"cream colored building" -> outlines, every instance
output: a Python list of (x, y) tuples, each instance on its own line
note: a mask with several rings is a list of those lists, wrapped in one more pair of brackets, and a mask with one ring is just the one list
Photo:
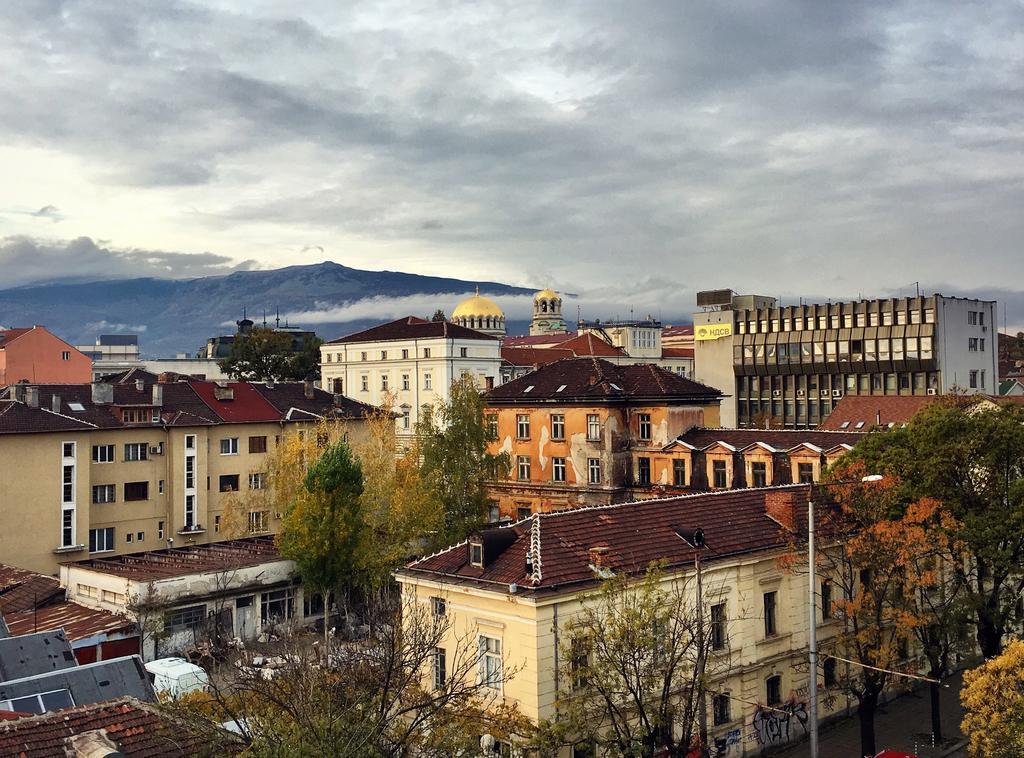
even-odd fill
[[(265, 488), (268, 456), (285, 435), (328, 416), (343, 419), (357, 437), (363, 433), (363, 419), (370, 408), (300, 383), (268, 385), (190, 381), (158, 382), (152, 374), (136, 370), (125, 375), (119, 384), (15, 385), (0, 400), (0, 554), (6, 564), (54, 575), (59, 563), (89, 556), (125, 554), (159, 548), (215, 542), (238, 535), (221, 533), (228, 497), (245, 502), (247, 493)], [(264, 506), (245, 514), (244, 531), (255, 534), (276, 532), (280, 523), (279, 514)]]
[[(709, 548), (702, 551), (704, 605), (722, 635), (709, 663), (708, 719), (711, 741), (722, 756), (746, 756), (805, 736), (807, 721), (807, 580), (805, 575), (781, 570), (777, 559), (789, 550), (789, 534), (783, 525), (798, 524), (807, 506), (807, 487), (789, 486), (753, 490), (735, 490), (539, 514), (509, 526), (486, 530), (455, 546), (395, 572), (405, 595), (451, 615), (450, 647), (461, 637), (488, 651), (487, 667), (496, 674), (494, 688), (503, 702), (516, 705), (533, 721), (555, 717), (557, 693), (567, 691), (566, 656), (571, 622), (598, 589), (602, 572), (641, 572), (653, 559), (666, 561), (666, 582), (694, 576), (694, 551), (678, 532), (702, 528)], [(818, 670), (822, 718), (850, 705), (835, 683), (835, 660)], [(819, 609), (819, 645), (827, 653), (838, 626)], [(559, 755), (569, 757), (573, 751), (565, 746)], [(502, 672), (515, 670), (514, 677), (505, 678)], [(695, 582), (686, 584), (695, 594)]]
[(473, 377), (482, 391), (500, 383), (500, 341), (493, 335), (444, 321), (430, 321), (410, 316), (325, 343), (321, 347), (321, 375), (323, 388), (334, 393), (343, 393), (361, 402), (379, 407), (388, 404), (397, 415), (396, 423), (399, 440), (411, 440), (423, 408), (448, 399), (452, 383), (466, 373)]

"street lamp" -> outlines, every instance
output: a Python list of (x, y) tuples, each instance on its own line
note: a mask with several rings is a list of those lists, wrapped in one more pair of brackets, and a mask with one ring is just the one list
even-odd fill
[[(809, 489), (808, 512), (809, 608), (808, 618), (809, 628), (809, 722), (810, 748), (811, 758), (819, 758), (818, 747), (818, 707), (817, 674), (818, 655), (817, 646), (817, 603), (814, 508), (812, 483)], [(861, 477), (860, 482), (868, 483), (881, 481), (884, 477), (877, 474)], [(847, 482), (836, 482), (818, 486), (829, 486), (856, 483), (856, 480)]]

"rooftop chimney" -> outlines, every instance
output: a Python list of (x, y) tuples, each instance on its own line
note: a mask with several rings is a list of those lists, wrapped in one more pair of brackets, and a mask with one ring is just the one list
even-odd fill
[(59, 395), (53, 394), (51, 400), (51, 408), (54, 413), (61, 413), (61, 399)]
[(314, 399), (314, 382), (308, 379), (304, 381), (304, 395), (306, 399)]
[(20, 382), (14, 385), (14, 399), (19, 402), (24, 402), (25, 398), (25, 391), (26, 385)]
[(39, 407), (39, 388), (35, 386), (29, 386), (25, 388), (25, 401), (27, 405), (34, 408)]
[(608, 545), (596, 545), (589, 548), (588, 553), (589, 561), (594, 568), (601, 568), (604, 566), (609, 549)]
[(273, 390), (275, 386), (274, 380), (272, 379), (267, 379), (265, 383), (266, 388), (269, 390)]
[(158, 383), (152, 384), (152, 405), (158, 407), (163, 406), (163, 386)]
[(789, 532), (796, 532), (799, 491), (794, 489), (781, 490), (767, 491), (765, 495), (765, 511), (767, 516), (778, 523)]
[(99, 382), (92, 383), (92, 402), (97, 405), (113, 404), (113, 385), (109, 383)]

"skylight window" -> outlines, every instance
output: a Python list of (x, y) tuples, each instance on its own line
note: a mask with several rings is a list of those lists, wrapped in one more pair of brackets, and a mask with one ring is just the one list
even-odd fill
[(860, 429), (864, 427), (864, 421), (858, 421), (855, 426), (856, 429)]
[(85, 409), (83, 404), (79, 402), (69, 402), (68, 406), (72, 411), (79, 412), (83, 412)]
[(526, 394), (530, 392), (534, 389), (534, 385), (529, 385), (523, 390), (523, 394)]
[(556, 392), (560, 393), (561, 392), (565, 389), (567, 385), (563, 385), (565, 384), (561, 385), (557, 388)]
[(843, 421), (840, 425), (841, 430), (842, 429), (846, 429), (849, 427), (850, 423), (849, 421)]

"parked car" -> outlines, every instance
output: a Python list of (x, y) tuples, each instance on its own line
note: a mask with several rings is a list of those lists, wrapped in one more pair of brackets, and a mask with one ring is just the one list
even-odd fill
[(159, 697), (174, 699), (191, 692), (206, 691), (209, 686), (209, 679), (207, 673), (200, 667), (182, 658), (173, 657), (158, 659), (145, 663), (145, 668), (149, 679)]

